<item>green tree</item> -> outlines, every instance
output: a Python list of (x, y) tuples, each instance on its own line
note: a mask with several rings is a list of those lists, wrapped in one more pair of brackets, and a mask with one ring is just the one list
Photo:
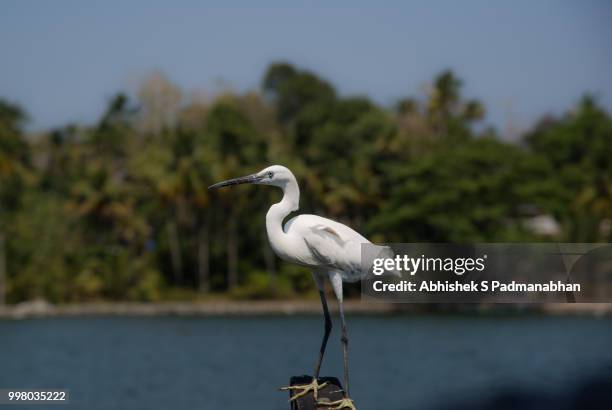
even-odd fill
[(470, 126), (475, 122), (484, 118), (485, 112), (483, 105), (478, 100), (464, 100), (461, 93), (462, 82), (452, 71), (448, 70), (441, 73), (435, 78), (433, 86), (431, 88), (426, 110), (428, 122), (435, 132), (441, 136), (447, 138), (462, 139), (470, 136)]
[[(220, 159), (212, 165), (211, 174), (217, 180), (227, 179), (234, 176), (246, 174), (263, 167), (266, 162), (266, 138), (257, 133), (250, 120), (240, 109), (236, 99), (225, 97), (212, 107), (206, 124), (206, 134), (210, 141), (210, 153)], [(216, 199), (223, 204), (223, 217), (226, 222), (225, 231), (225, 240), (227, 247), (227, 282), (229, 290), (235, 288), (239, 282), (238, 268), (240, 247), (239, 221), (247, 203), (252, 213), (252, 202), (248, 196), (237, 190), (223, 190), (216, 194)]]
[(265, 94), (275, 102), (277, 109), (279, 121), (284, 124), (291, 122), (300, 111), (310, 104), (317, 104), (335, 100), (335, 90), (329, 83), (321, 79), (315, 74), (306, 70), (299, 70), (287, 63), (280, 62), (270, 65), (263, 79), (262, 86)]
[(558, 119), (550, 118), (544, 120), (531, 132), (526, 135), (525, 140), (532, 151), (548, 163), (552, 172), (548, 177), (557, 182), (560, 193), (546, 205), (546, 210), (552, 213), (563, 225), (565, 240), (575, 242), (593, 242), (611, 240), (610, 232), (603, 231), (605, 221), (612, 221), (612, 164), (610, 160), (612, 149), (612, 119), (597, 103), (593, 97), (585, 96), (573, 111)]
[(146, 76), (135, 100), (123, 92), (112, 97), (97, 123), (85, 126), (67, 125), (28, 139), (23, 128), (25, 115), (19, 107), (0, 101), (0, 240), (0, 292), (11, 303), (40, 297), (56, 302), (103, 300), (152, 300), (196, 297), (196, 293), (219, 292), (241, 298), (281, 297), (313, 289), (307, 269), (277, 263), (265, 237), (265, 212), (280, 196), (279, 190), (245, 187), (209, 192), (206, 187), (217, 181), (254, 172), (274, 162), (293, 169), (302, 187), (301, 211), (328, 216), (350, 225), (376, 241), (501, 241), (542, 239), (524, 226), (525, 209), (551, 214), (562, 223), (565, 241), (611, 240), (608, 225), (612, 219), (611, 118), (592, 98), (586, 98), (570, 113), (559, 118), (547, 118), (526, 135), (521, 144), (502, 142), (492, 128), (481, 131), (474, 126), (484, 117), (485, 108), (480, 102), (463, 97), (461, 80), (450, 70), (436, 75), (426, 98), (405, 97), (392, 109), (383, 108), (364, 96), (340, 96), (330, 82), (313, 72), (287, 63), (274, 63), (265, 71), (261, 91), (221, 94), (212, 98), (188, 97), (161, 72)]
[(381, 233), (389, 241), (473, 242), (514, 240), (525, 235), (518, 220), (519, 206), (529, 201), (522, 188), (524, 169), (528, 164), (528, 156), (518, 148), (490, 138), (480, 138), (467, 141), (461, 146), (438, 150), (413, 161), (409, 164), (396, 164), (390, 168), (392, 185), (385, 204), (378, 215), (370, 221), (369, 231)]
[(6, 233), (9, 226), (9, 222), (13, 214), (20, 207), (21, 193), (26, 183), (29, 164), (29, 148), (23, 132), (23, 126), (26, 119), (26, 114), (21, 108), (13, 104), (0, 100), (0, 305), (4, 303), (6, 298), (8, 257), (7, 237)]

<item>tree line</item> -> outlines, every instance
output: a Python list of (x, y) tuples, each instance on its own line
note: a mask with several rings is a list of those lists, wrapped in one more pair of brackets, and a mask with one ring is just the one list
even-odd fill
[[(593, 97), (586, 96), (561, 116), (546, 116), (516, 141), (504, 141), (493, 128), (480, 125), (486, 114), (482, 102), (463, 98), (461, 81), (451, 70), (436, 75), (424, 96), (404, 98), (391, 108), (378, 105), (365, 96), (341, 96), (330, 82), (313, 72), (282, 62), (269, 65), (258, 90), (244, 93), (225, 92), (212, 98), (187, 94), (160, 72), (146, 76), (136, 94), (119, 93), (111, 99), (97, 122), (87, 126), (70, 124), (41, 133), (26, 133), (27, 115), (23, 108), (0, 99), (0, 297), (10, 304), (39, 297), (52, 301), (192, 299), (226, 293), (235, 298), (289, 297), (313, 290), (309, 273), (302, 268), (278, 263), (266, 241), (264, 219), (268, 206), (280, 198), (280, 190), (247, 187), (209, 192), (206, 188), (214, 182), (251, 173), (276, 162), (292, 169), (301, 185), (301, 212), (314, 213), (342, 221), (378, 242), (487, 242), (534, 241), (594, 242), (612, 240), (612, 119)], [(541, 233), (529, 222), (538, 216), (547, 216), (559, 229)]]

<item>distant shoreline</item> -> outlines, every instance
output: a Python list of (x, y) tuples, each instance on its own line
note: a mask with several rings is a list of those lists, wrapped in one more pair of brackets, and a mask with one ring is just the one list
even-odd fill
[[(0, 306), (0, 319), (42, 318), (47, 317), (109, 316), (242, 316), (273, 315), (320, 314), (322, 310), (320, 302), (315, 300), (309, 301), (240, 301), (223, 300), (219, 301), (193, 302), (102, 302), (78, 304), (52, 305), (44, 301), (36, 301), (26, 302), (15, 305)], [(395, 305), (389, 304), (368, 304), (362, 303), (358, 300), (346, 300), (345, 305), (345, 311), (360, 314), (390, 314), (397, 310)], [(337, 311), (337, 306), (331, 304), (330, 311)]]
[[(89, 317), (118, 316), (150, 317), (159, 316), (200, 316), (204, 317), (221, 316), (295, 315), (314, 315), (321, 314), (321, 303), (315, 300), (295, 301), (233, 301), (229, 300), (200, 302), (158, 302), (152, 303), (130, 302), (106, 302), (78, 304), (55, 305), (39, 300), (12, 305), (0, 306), (0, 319), (17, 319), (63, 317)], [(419, 304), (366, 303), (356, 299), (345, 301), (345, 311), (350, 314), (375, 315), (441, 313), (476, 313), (480, 314), (501, 313), (525, 313), (551, 315), (568, 315), (573, 314), (595, 316), (612, 316), (612, 304), (600, 303), (566, 304), (509, 305), (505, 304), (491, 305), (440, 305), (436, 306)], [(338, 307), (333, 303), (330, 307), (331, 311), (336, 312)]]

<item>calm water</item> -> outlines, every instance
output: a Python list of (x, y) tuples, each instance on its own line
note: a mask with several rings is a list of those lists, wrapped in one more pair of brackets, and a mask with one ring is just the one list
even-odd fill
[[(163, 317), (159, 318), (95, 318), (0, 321), (0, 387), (50, 387), (71, 389), (71, 404), (50, 408), (93, 409), (169, 409), (288, 410), (286, 394), (275, 389), (286, 384), (290, 375), (310, 373), (323, 329), (319, 317), (197, 318)], [(515, 389), (554, 393), (566, 390), (595, 374), (612, 371), (612, 319), (571, 318), (371, 317), (350, 317), (352, 392), (360, 410), (392, 410), (433, 408)], [(335, 327), (321, 375), (342, 375), (340, 346)]]

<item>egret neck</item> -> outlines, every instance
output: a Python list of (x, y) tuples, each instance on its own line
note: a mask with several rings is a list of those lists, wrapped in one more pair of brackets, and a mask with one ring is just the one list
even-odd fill
[(294, 177), (278, 187), (283, 190), (283, 197), (281, 201), (271, 206), (266, 215), (266, 226), (268, 238), (270, 243), (277, 254), (282, 257), (284, 253), (282, 247), (286, 234), (283, 229), (283, 221), (291, 212), (299, 210), (299, 197), (300, 193), (298, 185)]

